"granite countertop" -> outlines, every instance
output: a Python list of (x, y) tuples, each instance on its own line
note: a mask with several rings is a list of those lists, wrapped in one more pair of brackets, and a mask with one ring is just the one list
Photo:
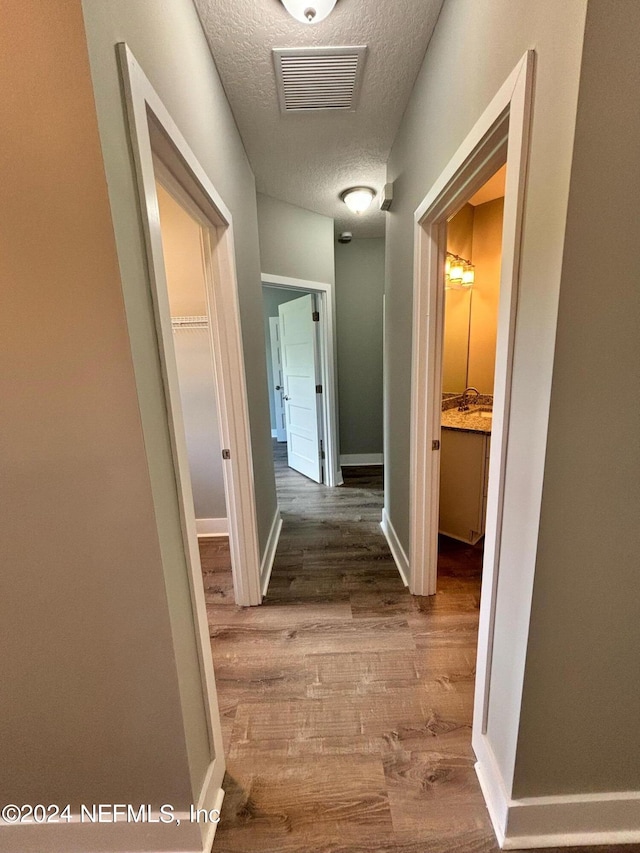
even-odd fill
[[(489, 407), (485, 404), (480, 406), (471, 406), (469, 411), (461, 412), (456, 408), (450, 408), (442, 412), (441, 419), (441, 427), (444, 429), (452, 429), (489, 435), (491, 434), (492, 422), (492, 418), (486, 416), (486, 409)], [(480, 409), (485, 409), (485, 414), (481, 414)]]

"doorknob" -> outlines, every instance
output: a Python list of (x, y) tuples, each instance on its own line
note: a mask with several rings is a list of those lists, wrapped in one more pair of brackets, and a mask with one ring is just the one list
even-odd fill
[(285, 401), (289, 401), (290, 399), (290, 397), (286, 395), (284, 395), (284, 399)]

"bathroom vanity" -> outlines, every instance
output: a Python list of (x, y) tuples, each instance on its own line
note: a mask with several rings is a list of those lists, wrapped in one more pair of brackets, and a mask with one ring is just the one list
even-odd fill
[(442, 412), (440, 464), (440, 514), (439, 529), (442, 534), (474, 545), (484, 535), (491, 434), (491, 409), (486, 406), (473, 406), (469, 411), (459, 412), (455, 407)]

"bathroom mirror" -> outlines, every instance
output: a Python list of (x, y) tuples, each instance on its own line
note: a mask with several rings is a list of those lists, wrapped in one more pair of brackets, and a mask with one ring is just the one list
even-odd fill
[(445, 320), (443, 344), (443, 394), (460, 394), (468, 387), (469, 353), (469, 342), (471, 311), (472, 288), (461, 290), (445, 290)]
[[(461, 394), (468, 385), (469, 361), (469, 345), (472, 297), (473, 288), (459, 289), (445, 289), (445, 312), (443, 346), (443, 394)], [(471, 259), (472, 255), (474, 217), (474, 207), (468, 203), (447, 223), (447, 251), (464, 258)]]
[[(443, 393), (460, 395), (466, 387), (473, 386), (483, 395), (493, 395), (493, 389), (500, 279), (504, 198), (504, 169), (500, 169), (447, 224), (447, 251), (472, 263), (476, 274), (473, 286), (445, 289), (445, 315), (443, 345)], [(453, 273), (455, 263), (451, 260), (450, 267)]]

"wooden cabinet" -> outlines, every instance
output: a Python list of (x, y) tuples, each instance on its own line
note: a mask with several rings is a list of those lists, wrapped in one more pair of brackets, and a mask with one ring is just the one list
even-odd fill
[(440, 486), (440, 506), (439, 527), (440, 533), (474, 545), (484, 535), (489, 461), (490, 435), (478, 432), (443, 428), (441, 432)]

